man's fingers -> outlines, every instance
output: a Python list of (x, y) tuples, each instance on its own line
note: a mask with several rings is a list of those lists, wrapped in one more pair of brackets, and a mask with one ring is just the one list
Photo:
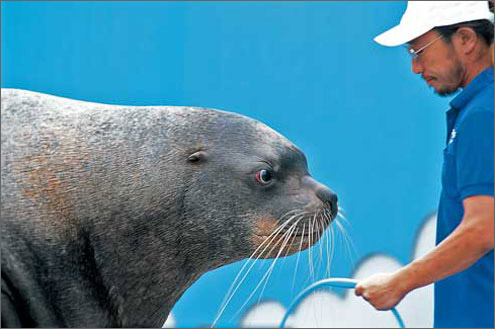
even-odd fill
[(354, 292), (356, 296), (361, 296), (364, 289), (361, 285), (357, 285), (355, 288)]

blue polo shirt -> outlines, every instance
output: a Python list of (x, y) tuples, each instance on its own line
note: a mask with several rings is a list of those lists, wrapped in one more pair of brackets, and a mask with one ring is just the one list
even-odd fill
[[(479, 195), (494, 195), (494, 75), (493, 66), (482, 72), (459, 94), (450, 102), (451, 108), (447, 113), (447, 144), (444, 150), (444, 160), (442, 172), (442, 189), (438, 213), (436, 242), (439, 243), (449, 235), (460, 223), (464, 213), (462, 200), (470, 196)], [(494, 328), (494, 254), (492, 250), (469, 268), (457, 274), (435, 283), (434, 294), (434, 327), (477, 327)]]

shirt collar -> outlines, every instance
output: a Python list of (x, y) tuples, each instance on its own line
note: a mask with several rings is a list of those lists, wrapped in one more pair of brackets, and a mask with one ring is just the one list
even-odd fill
[(463, 89), (461, 93), (456, 96), (450, 103), (450, 106), (454, 109), (460, 110), (481, 90), (486, 86), (494, 81), (494, 67), (490, 66), (479, 74)]

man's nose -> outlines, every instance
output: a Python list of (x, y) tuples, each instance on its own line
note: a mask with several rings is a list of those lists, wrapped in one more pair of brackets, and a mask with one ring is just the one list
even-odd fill
[(412, 69), (413, 73), (418, 74), (424, 73), (423, 72), (424, 69), (421, 63), (416, 59), (412, 59), (411, 62)]

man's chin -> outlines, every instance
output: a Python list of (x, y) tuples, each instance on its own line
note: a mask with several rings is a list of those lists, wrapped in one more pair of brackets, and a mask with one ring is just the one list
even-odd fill
[(442, 97), (446, 97), (454, 95), (457, 91), (458, 90), (453, 90), (455, 91), (435, 91), (436, 94)]
[(459, 89), (459, 87), (435, 87), (430, 85), (430, 87), (434, 89), (434, 92), (438, 95), (442, 97), (447, 97), (452, 95), (456, 93)]

